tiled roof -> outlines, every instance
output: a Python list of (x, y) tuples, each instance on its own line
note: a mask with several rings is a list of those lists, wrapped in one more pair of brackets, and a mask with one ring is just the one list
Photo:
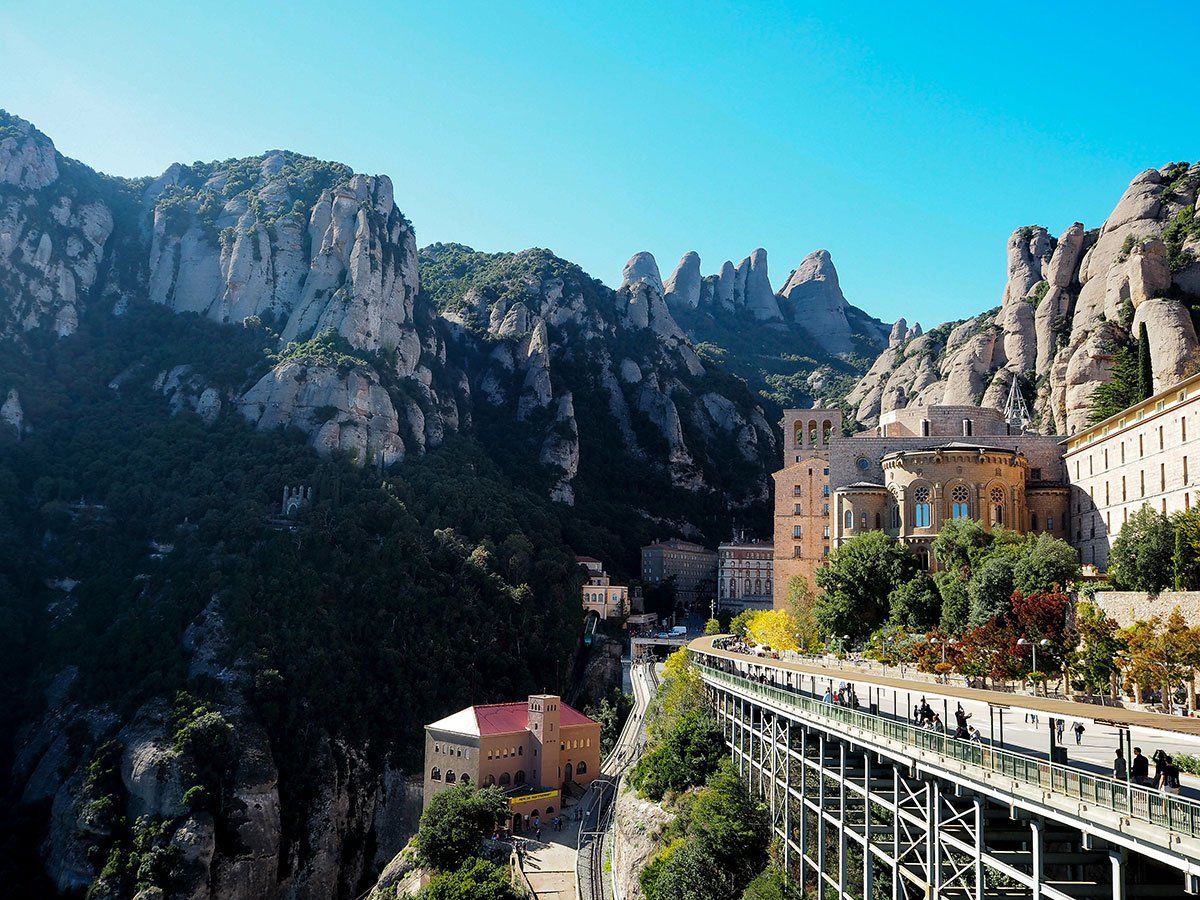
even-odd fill
[[(514, 702), (510, 703), (478, 705), (466, 708), (447, 717), (430, 724), (429, 728), (462, 734), (483, 735), (494, 735), (521, 732), (528, 729), (528, 702)], [(589, 724), (595, 721), (567, 704), (559, 701), (560, 727)]]

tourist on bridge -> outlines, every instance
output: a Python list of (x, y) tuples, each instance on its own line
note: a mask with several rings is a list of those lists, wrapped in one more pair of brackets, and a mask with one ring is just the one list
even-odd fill
[(1127, 764), (1123, 754), (1122, 748), (1118, 747), (1115, 752), (1115, 756), (1113, 766), (1113, 778), (1120, 780), (1126, 780)]
[(1171, 757), (1165, 751), (1160, 748), (1153, 753), (1152, 758), (1155, 764), (1155, 770), (1153, 784), (1156, 788), (1163, 789), (1164, 783), (1164, 774), (1167, 768), (1171, 763)]
[(1131, 775), (1134, 782), (1140, 785), (1145, 786), (1150, 783), (1149, 774), (1148, 759), (1143, 755), (1140, 747), (1135, 747), (1133, 751), (1134, 754), (1131, 765)]

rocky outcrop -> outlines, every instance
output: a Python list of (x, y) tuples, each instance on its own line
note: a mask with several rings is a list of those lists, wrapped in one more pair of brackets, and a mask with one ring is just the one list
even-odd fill
[[(361, 463), (389, 466), (405, 456), (405, 443), (401, 435), (400, 413), (374, 370), (364, 365), (356, 365), (345, 369), (299, 359), (282, 362), (249, 389), (239, 403), (242, 414), (260, 429), (272, 429), (287, 425), (298, 427), (309, 435), (313, 445), (324, 454), (340, 452)], [(424, 442), (424, 417), (415, 403), (404, 408), (406, 431), (419, 446)]]
[(656, 261), (653, 255), (645, 251), (634, 254), (624, 267), (621, 287), (626, 288), (636, 285), (643, 284), (657, 291), (660, 296), (664, 293), (664, 287)]
[(661, 836), (675, 816), (658, 804), (641, 798), (632, 790), (627, 787), (620, 791), (616, 802), (614, 818), (614, 856), (613, 860), (614, 876), (620, 887), (620, 895), (632, 900), (643, 898), (639, 877), (646, 865), (661, 847)]
[(664, 285), (664, 298), (672, 308), (694, 309), (699, 305), (703, 278), (701, 274), (699, 254), (690, 250), (681, 259), (675, 270)]
[(835, 354), (849, 353), (853, 348), (851, 328), (846, 316), (847, 302), (840, 288), (837, 273), (827, 250), (819, 250), (808, 255), (792, 273), (779, 294), (780, 302), (790, 321), (804, 328), (828, 352)]
[(208, 425), (214, 424), (223, 406), (220, 393), (217, 388), (209, 384), (200, 376), (195, 373), (191, 365), (183, 364), (161, 372), (153, 383), (153, 389), (160, 392), (169, 399), (171, 410), (174, 415), (186, 408), (192, 410)]
[(5, 301), (0, 307), (0, 335), (40, 328), (51, 328), (62, 337), (76, 331), (80, 312), (92, 293), (114, 225), (112, 212), (87, 185), (61, 178), (63, 161), (48, 138), (28, 122), (0, 111), (0, 295)]
[[(1102, 227), (1089, 231), (1075, 222), (1055, 240), (1041, 226), (1027, 226), (1014, 232), (1008, 243), (1008, 277), (998, 311), (956, 326), (970, 333), (949, 334), (944, 342), (903, 341), (889, 346), (849, 396), (863, 424), (872, 424), (882, 410), (941, 397), (944, 402), (975, 402), (1002, 409), (1012, 380), (1019, 378), (1024, 389), (1035, 393), (1035, 427), (1046, 433), (1072, 433), (1087, 424), (1094, 389), (1111, 377), (1113, 355), (1123, 346), (1130, 346), (1143, 322), (1147, 325), (1156, 390), (1164, 389), (1196, 369), (1194, 361), (1200, 348), (1188, 305), (1200, 298), (1200, 267), (1194, 254), (1200, 247), (1200, 227), (1196, 226), (1196, 206), (1200, 201), (1200, 165), (1177, 164), (1145, 171), (1134, 179)], [(918, 370), (936, 375), (936, 382), (914, 391)]]
[[(28, 802), (51, 798), (49, 831), (45, 848), (47, 872), (62, 891), (80, 891), (92, 886), (99, 874), (88, 856), (114, 837), (108, 822), (116, 815), (162, 824), (155, 846), (175, 848), (179, 866), (166, 900), (256, 900), (280, 898), (354, 896), (360, 881), (394, 856), (414, 833), (421, 806), (420, 783), (394, 769), (370, 763), (365, 748), (317, 734), (309, 760), (310, 790), (289, 802), (304, 802), (307, 808), (290, 810), (290, 820), (306, 823), (303, 835), (285, 834), (285, 801), (268, 737), (242, 698), (248, 678), (237, 664), (229, 668), (219, 605), (213, 602), (187, 632), (192, 671), (211, 671), (214, 661), (223, 660), (219, 683), (227, 688), (215, 712), (231, 725), (232, 775), (217, 813), (192, 809), (185, 794), (193, 761), (171, 736), (175, 716), (163, 700), (150, 701), (123, 721), (110, 710), (81, 708), (68, 700), (73, 671), (62, 672), (47, 692), (47, 709), (40, 721), (27, 728), (18, 744), (14, 778)], [(98, 793), (110, 763), (117, 779), (112, 793)]]
[(17, 389), (13, 388), (8, 391), (4, 402), (0, 407), (0, 422), (10, 430), (11, 434), (19, 440), (24, 432), (24, 412)]

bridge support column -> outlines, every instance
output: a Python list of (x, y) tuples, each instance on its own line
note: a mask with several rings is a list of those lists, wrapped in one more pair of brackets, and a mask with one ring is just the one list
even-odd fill
[(784, 843), (783, 850), (783, 870), (785, 874), (789, 872), (790, 855), (792, 838), (791, 829), (791, 813), (792, 803), (791, 780), (792, 761), (791, 750), (791, 719), (786, 719), (784, 725), (784, 740), (785, 744), (784, 767), (783, 816)]
[[(799, 885), (802, 894), (805, 886), (806, 861), (808, 832), (807, 825), (807, 810), (802, 799), (799, 806), (800, 821), (799, 834), (799, 844), (800, 848), (798, 864)], [(801, 725), (801, 746), (800, 750), (801, 762), (800, 770), (801, 778), (800, 794), (802, 798), (807, 796), (807, 787), (808, 781), (807, 766), (808, 726)]]
[(874, 894), (873, 889), (873, 855), (871, 851), (872, 823), (871, 819), (872, 805), (871, 801), (872, 755), (869, 749), (864, 751), (864, 842), (863, 865), (863, 898), (872, 898)]
[(1109, 855), (1111, 872), (1112, 894), (1112, 900), (1126, 900), (1125, 882), (1126, 854), (1124, 850), (1110, 850)]
[(925, 813), (927, 876), (931, 896), (939, 897), (941, 888), (941, 861), (940, 824), (941, 801), (938, 781), (928, 780), (925, 787), (926, 815)]
[(902, 885), (903, 879), (900, 870), (900, 844), (901, 822), (900, 807), (901, 799), (901, 778), (899, 766), (893, 763), (893, 811), (892, 834), (892, 856), (895, 864), (892, 881), (892, 900), (904, 900), (904, 889)]
[(984, 851), (984, 829), (985, 825), (984, 810), (984, 800), (979, 796), (975, 796), (973, 800), (975, 824), (975, 849), (974, 872), (975, 890), (974, 894), (975, 900), (983, 900), (985, 880), (984, 868), (982, 859)]
[(839, 900), (845, 895), (847, 880), (847, 853), (846, 788), (846, 745), (845, 741), (839, 741), (839, 813), (838, 836), (839, 851), (838, 868), (838, 896)]
[(1032, 900), (1041, 900), (1042, 894), (1041, 888), (1043, 881), (1043, 838), (1044, 826), (1042, 822), (1036, 818), (1030, 820), (1032, 860)]
[(825, 896), (826, 846), (826, 825), (825, 818), (826, 796), (825, 761), (826, 747), (826, 739), (824, 733), (818, 733), (818, 794), (816, 879), (817, 877), (817, 900), (824, 900)]

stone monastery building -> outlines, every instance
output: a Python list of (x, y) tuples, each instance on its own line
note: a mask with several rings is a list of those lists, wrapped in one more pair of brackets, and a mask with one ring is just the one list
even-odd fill
[(1200, 375), (1193, 376), (1106, 420), (1066, 438), (1028, 433), (1019, 411), (963, 406), (910, 407), (883, 414), (877, 427), (850, 437), (842, 437), (842, 415), (835, 409), (786, 410), (783, 418), (785, 466), (775, 473), (774, 604), (784, 605), (791, 577), (799, 575), (815, 586), (814, 575), (832, 550), (854, 534), (877, 528), (910, 545), (927, 570), (939, 568), (930, 545), (947, 519), (974, 518), (990, 529), (999, 525), (1020, 532), (1046, 532), (1067, 541), (1079, 551), (1081, 562), (1106, 569), (1111, 544), (1130, 515), (1146, 503), (1166, 514), (1189, 509), (1200, 500), (1196, 482), (1197, 459), (1200, 454)]

